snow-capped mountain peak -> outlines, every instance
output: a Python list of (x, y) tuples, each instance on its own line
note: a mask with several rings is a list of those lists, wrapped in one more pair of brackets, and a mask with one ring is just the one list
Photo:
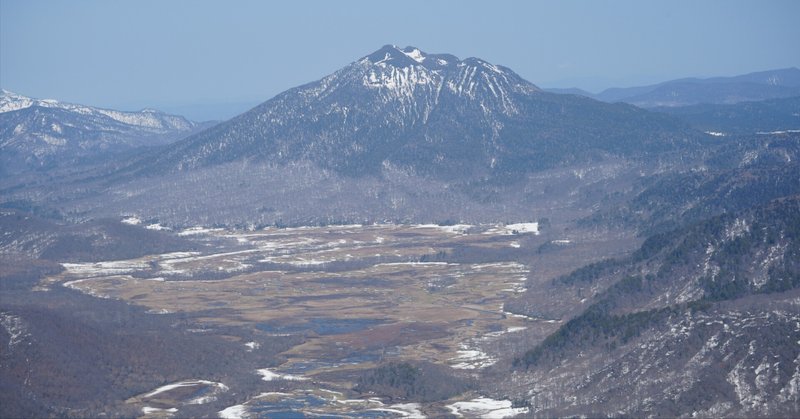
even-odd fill
[(413, 47), (408, 47), (401, 49), (394, 45), (386, 45), (378, 50), (367, 56), (362, 58), (359, 62), (384, 67), (391, 66), (401, 68), (420, 64), (424, 62), (426, 57), (424, 53), (418, 49)]
[(69, 103), (51, 99), (36, 99), (21, 95), (4, 89), (0, 89), (0, 114), (35, 107), (61, 109), (75, 114), (110, 118), (117, 122), (138, 127), (156, 130), (190, 130), (195, 124), (179, 116), (165, 114), (158, 110), (147, 108), (137, 112), (130, 112), (99, 108), (83, 105)]
[(414, 60), (420, 63), (422, 63), (426, 58), (425, 54), (422, 53), (419, 49), (412, 47), (408, 47), (401, 51), (405, 54), (405, 55)]
[(12, 111), (29, 107), (34, 103), (33, 99), (26, 97), (4, 89), (0, 89), (0, 113)]
[(35, 99), (3, 89), (0, 93), (0, 172), (11, 173), (49, 164), (64, 164), (79, 158), (87, 158), (131, 149), (136, 147), (166, 144), (197, 130), (198, 125), (180, 116), (166, 114), (157, 110), (147, 109), (137, 112), (127, 112), (62, 102), (51, 99)]
[(347, 78), (360, 79), (362, 86), (383, 92), (387, 99), (394, 97), (405, 101), (424, 93), (418, 89), (424, 86), (427, 92), (439, 96), (443, 88), (457, 95), (466, 95), (472, 98), (483, 95), (486, 100), (498, 100), (504, 113), (515, 113), (515, 108), (509, 95), (513, 92), (525, 94), (540, 91), (537, 87), (523, 79), (509, 69), (477, 58), (467, 58), (463, 60), (449, 54), (429, 54), (413, 46), (402, 48), (392, 45), (387, 45), (364, 57), (343, 70)]
[(84, 113), (88, 113), (90, 108), (85, 106), (63, 103), (54, 99), (37, 99), (18, 94), (4, 89), (0, 89), (0, 113), (24, 109), (34, 106), (53, 108), (72, 109)]
[(423, 67), (429, 70), (437, 70), (457, 64), (461, 62), (457, 57), (450, 54), (429, 54), (414, 46), (409, 46), (402, 48), (392, 45), (386, 45), (356, 62), (365, 65), (373, 65), (384, 68), (391, 67), (401, 68), (410, 66)]

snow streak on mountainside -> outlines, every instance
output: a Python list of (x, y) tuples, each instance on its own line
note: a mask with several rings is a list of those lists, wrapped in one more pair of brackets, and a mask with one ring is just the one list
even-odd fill
[(634, 154), (673, 147), (694, 140), (696, 134), (670, 117), (654, 115), (626, 105), (611, 105), (584, 98), (546, 93), (509, 69), (475, 58), (460, 59), (449, 54), (427, 54), (414, 47), (400, 48), (388, 45), (319, 80), (284, 92), (244, 114), (205, 132), (189, 138), (165, 152), (147, 159), (139, 170), (168, 172), (241, 160), (257, 160), (280, 164), (308, 160), (321, 167), (352, 175), (375, 174), (387, 167), (398, 167), (408, 171), (453, 176), (478, 176), (498, 171), (520, 171), (553, 166), (565, 161), (584, 160), (599, 153), (621, 153)]
[(469, 58), (462, 61), (451, 55), (441, 54), (432, 54), (428, 55), (413, 47), (399, 49), (393, 46), (385, 46), (380, 50), (358, 61), (353, 69), (348, 67), (324, 79), (330, 85), (341, 79), (362, 75), (362, 81), (365, 87), (378, 90), (382, 99), (386, 101), (412, 102), (417, 96), (431, 96), (432, 100), (423, 110), (422, 119), (426, 122), (433, 105), (438, 104), (443, 88), (450, 94), (479, 100), (482, 109), (486, 114), (497, 108), (509, 115), (518, 112), (514, 105), (511, 93), (531, 93), (540, 91), (536, 86), (522, 79), (509, 69), (491, 64), (476, 58)]

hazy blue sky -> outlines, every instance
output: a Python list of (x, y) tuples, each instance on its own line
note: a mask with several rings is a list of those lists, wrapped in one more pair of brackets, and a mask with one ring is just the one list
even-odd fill
[(150, 106), (176, 110), (184, 105), (263, 101), (286, 89), (319, 78), (389, 43), (401, 46), (413, 45), (427, 52), (449, 52), (462, 58), (473, 56), (510, 67), (526, 79), (544, 87), (579, 87), (596, 92), (606, 87), (633, 85), (689, 76), (733, 75), (775, 68), (800, 67), (800, 0), (772, 1), (682, 1), (389, 1), (175, 1), (153, 0), (119, 1), (64, 1), (0, 0), (0, 86), (22, 94), (115, 108), (132, 109)]

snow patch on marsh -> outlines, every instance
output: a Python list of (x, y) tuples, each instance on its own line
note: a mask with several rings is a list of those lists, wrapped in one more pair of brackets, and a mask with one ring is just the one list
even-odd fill
[(231, 406), (223, 410), (218, 412), (218, 417), (224, 419), (239, 419), (244, 418), (249, 416), (247, 406), (246, 407), (244, 404)]
[(528, 413), (528, 407), (513, 408), (510, 400), (496, 400), (485, 397), (480, 397), (469, 401), (457, 402), (446, 406), (455, 415), (461, 417), (504, 418)]
[(512, 235), (515, 234), (526, 234), (531, 233), (537, 235), (539, 234), (538, 226), (538, 222), (531, 222), (527, 223), (519, 223), (503, 225), (497, 225), (487, 230), (482, 234)]
[(401, 404), (394, 404), (386, 407), (371, 409), (371, 411), (391, 413), (397, 414), (404, 418), (413, 419), (423, 419), (427, 417), (422, 413), (420, 404), (416, 403), (403, 403)]
[(264, 368), (265, 369), (258, 369), (257, 372), (261, 376), (263, 381), (283, 380), (294, 381), (305, 381), (309, 378), (302, 376), (276, 373), (268, 369)]
[(142, 407), (142, 411), (143, 415), (148, 415), (155, 414), (171, 416), (179, 411), (177, 408), (170, 408), (168, 409), (145, 406), (146, 407)]
[[(187, 380), (165, 385), (141, 396), (141, 398), (150, 398), (157, 395), (168, 392), (174, 389), (184, 387), (190, 387), (207, 386), (211, 388), (213, 394), (215, 394), (228, 391), (229, 388), (224, 384), (216, 382), (204, 380)], [(190, 400), (187, 404), (200, 404), (215, 400), (215, 398), (212, 399), (211, 396), (205, 396)]]
[(225, 230), (219, 228), (209, 228), (199, 226), (195, 227), (191, 227), (184, 230), (178, 233), (179, 236), (206, 235), (221, 232)]
[(118, 261), (97, 262), (79, 263), (61, 263), (67, 272), (67, 274), (84, 277), (94, 277), (125, 274), (128, 274), (138, 270), (148, 269), (148, 264), (146, 261), (138, 260), (122, 260)]
[(455, 369), (462, 369), (467, 370), (482, 369), (495, 364), (498, 360), (477, 349), (471, 348), (464, 344), (460, 344), (461, 349), (457, 351), (458, 356), (449, 360), (456, 363), (450, 366)]

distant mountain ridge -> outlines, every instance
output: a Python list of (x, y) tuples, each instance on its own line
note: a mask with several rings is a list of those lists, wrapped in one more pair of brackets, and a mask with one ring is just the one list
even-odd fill
[(388, 165), (416, 172), (452, 176), (479, 176), (497, 172), (522, 171), (551, 167), (564, 162), (589, 160), (604, 154), (630, 155), (673, 148), (696, 140), (699, 136), (685, 125), (670, 117), (649, 113), (624, 104), (607, 104), (580, 97), (547, 93), (507, 68), (476, 58), (459, 59), (450, 54), (428, 54), (414, 47), (401, 48), (387, 45), (318, 81), (288, 90), (239, 116), (172, 146), (147, 161), (137, 170), (149, 173), (186, 170), (240, 160), (253, 160), (281, 164), (300, 161), (309, 161), (324, 168), (351, 175), (376, 174)]
[(675, 107), (702, 104), (732, 104), (742, 102), (800, 96), (800, 69), (792, 67), (784, 69), (771, 70), (730, 77), (696, 78), (686, 78), (673, 80), (651, 85), (622, 88), (609, 88), (597, 94), (593, 94), (577, 89), (546, 89), (550, 91), (585, 95), (606, 102), (626, 102), (643, 108), (664, 107)]
[(0, 94), (0, 148), (2, 152), (0, 172), (16, 172), (34, 168), (66, 163), (79, 158), (88, 158), (125, 151), (137, 147), (163, 145), (196, 131), (206, 126), (176, 115), (171, 115), (149, 108), (138, 112), (126, 112), (61, 102), (49, 99), (41, 100), (2, 90)]
[(770, 99), (761, 101), (749, 102), (742, 102), (734, 104), (702, 104), (677, 107), (667, 107), (653, 108), (653, 110), (666, 113), (680, 118), (698, 129), (723, 135), (734, 133), (750, 134), (755, 133), (776, 133), (782, 131), (800, 130), (800, 96), (784, 98)]
[(24, 96), (4, 89), (0, 89), (0, 113), (3, 113), (26, 109), (33, 107), (60, 109), (83, 115), (104, 116), (128, 125), (160, 131), (167, 132), (171, 130), (189, 130), (197, 124), (179, 115), (170, 115), (154, 109), (146, 108), (137, 112), (119, 111), (63, 102), (51, 99), (37, 99)]

